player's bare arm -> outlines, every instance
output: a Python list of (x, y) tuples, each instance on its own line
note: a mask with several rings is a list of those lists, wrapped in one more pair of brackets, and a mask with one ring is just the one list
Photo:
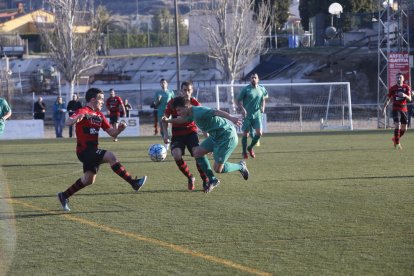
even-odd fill
[(170, 118), (163, 116), (162, 119), (163, 122), (177, 124), (183, 124), (188, 122), (189, 121), (185, 119), (180, 117), (174, 118)]
[(236, 104), (239, 108), (243, 117), (245, 117), (247, 113), (241, 101), (236, 101)]
[(81, 121), (85, 116), (85, 114), (80, 114), (74, 118), (68, 118), (65, 123), (67, 126), (71, 126)]
[(126, 129), (127, 125), (125, 122), (121, 122), (121, 124), (120, 122), (117, 128), (110, 127), (112, 128), (110, 128), (105, 131), (112, 137), (117, 137), (120, 133)]
[(239, 126), (242, 124), (242, 119), (238, 117), (230, 115), (230, 114), (224, 111), (220, 110), (215, 110), (214, 113), (215, 116), (219, 116), (229, 120), (236, 125)]

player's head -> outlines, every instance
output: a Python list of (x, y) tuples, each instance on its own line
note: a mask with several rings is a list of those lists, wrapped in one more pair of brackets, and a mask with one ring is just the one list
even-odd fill
[(190, 101), (186, 98), (182, 96), (177, 96), (179, 97), (174, 98), (174, 100), (172, 103), (172, 108), (175, 109), (176, 109), (178, 115), (181, 116), (185, 116), (183, 117), (190, 115), (191, 111), (191, 106)]
[(104, 98), (104, 93), (101, 89), (95, 88), (91, 88), (89, 89), (88, 89), (85, 95), (85, 99), (88, 105), (89, 106), (94, 110), (101, 110), (103, 104)]
[(166, 89), (168, 87), (168, 83), (166, 79), (162, 78), (160, 81), (160, 86), (164, 89)]
[(396, 76), (396, 80), (398, 85), (402, 85), (404, 81), (404, 75), (401, 73), (397, 73)]
[(253, 86), (256, 86), (259, 82), (259, 77), (257, 73), (252, 73), (250, 77), (250, 81)]
[(110, 90), (109, 88), (109, 93), (111, 97), (114, 97), (115, 95), (115, 91), (112, 87)]
[(78, 100), (78, 95), (77, 94), (73, 94), (72, 99), (74, 100)]
[(181, 92), (183, 97), (189, 100), (190, 100), (193, 93), (193, 83), (190, 81), (183, 81), (181, 85)]

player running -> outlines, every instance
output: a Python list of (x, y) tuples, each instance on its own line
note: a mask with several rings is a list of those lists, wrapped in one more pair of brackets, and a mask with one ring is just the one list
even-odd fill
[[(188, 190), (195, 190), (195, 178), (192, 173), (191, 173), (187, 164), (182, 158), (185, 153), (185, 146), (193, 157), (193, 148), (199, 146), (199, 141), (197, 127), (193, 121), (180, 123), (172, 123), (171, 153), (179, 170), (188, 178)], [(200, 106), (200, 103), (196, 99), (192, 97), (193, 91), (193, 84), (190, 82), (183, 82), (181, 85), (181, 92), (183, 97), (193, 106)], [(164, 116), (168, 118), (177, 118), (178, 114), (176, 109), (172, 107), (175, 97), (169, 101), (165, 110)], [(163, 121), (162, 123), (164, 143), (169, 144), (170, 142), (167, 129), (169, 124)], [(201, 169), (196, 161), (198, 171), (203, 182), (203, 189), (207, 186), (209, 180), (206, 175)]]
[(101, 111), (104, 101), (104, 94), (102, 90), (95, 88), (90, 88), (86, 93), (85, 98), (87, 102), (86, 106), (78, 110), (70, 117), (66, 120), (66, 125), (70, 126), (76, 124), (76, 132), (77, 142), (76, 153), (78, 158), (83, 164), (84, 175), (80, 178), (65, 191), (58, 193), (58, 198), (64, 211), (71, 211), (68, 205), (69, 197), (85, 187), (94, 183), (101, 163), (109, 163), (112, 170), (130, 184), (135, 191), (139, 191), (145, 183), (147, 176), (137, 179), (133, 179), (116, 157), (112, 152), (98, 148), (98, 135), (101, 128), (108, 133), (111, 137), (115, 137), (121, 133), (127, 126), (123, 121), (116, 129), (111, 126)]
[[(267, 90), (261, 85), (259, 85), (259, 78), (257, 73), (253, 73), (251, 76), (251, 83), (242, 89), (240, 93), (237, 98), (237, 104), (241, 110), (243, 118), (244, 118), (242, 128), (242, 156), (244, 159), (248, 159), (247, 150), (251, 157), (255, 158), (256, 156), (253, 150), (253, 148), (257, 143), (262, 135), (262, 113), (264, 113), (265, 107), (265, 100), (268, 95)], [(247, 138), (252, 128), (255, 130), (255, 134), (252, 138), (251, 144), (247, 147)]]
[(174, 99), (172, 107), (176, 109), (177, 113), (180, 118), (163, 118), (164, 121), (172, 123), (180, 123), (194, 121), (199, 128), (209, 134), (209, 137), (204, 140), (201, 145), (193, 149), (193, 154), (197, 162), (201, 168), (209, 178), (209, 182), (204, 191), (210, 192), (219, 185), (220, 181), (216, 177), (213, 172), (206, 154), (211, 152), (214, 153), (214, 164), (213, 168), (216, 173), (227, 173), (235, 171), (239, 171), (246, 181), (250, 175), (245, 162), (234, 163), (226, 162), (238, 144), (238, 138), (236, 130), (233, 124), (241, 125), (241, 119), (231, 115), (223, 111), (200, 106), (192, 106), (186, 98), (181, 96)]
[(392, 110), (392, 114), (395, 128), (394, 129), (394, 135), (392, 138), (392, 140), (396, 149), (402, 149), (400, 142), (401, 137), (404, 135), (407, 129), (408, 118), (407, 111), (408, 113), (407, 105), (407, 101), (411, 101), (412, 97), (410, 87), (406, 84), (404, 84), (404, 75), (400, 73), (396, 73), (397, 84), (393, 86), (389, 89), (388, 96), (384, 104), (383, 110), (383, 114), (385, 115), (386, 109), (391, 100), (393, 103)]
[[(116, 128), (117, 130), (119, 121), (121, 114), (126, 114), (124, 104), (121, 98), (121, 97), (115, 95), (115, 91), (112, 87), (109, 91), (111, 96), (107, 99), (106, 103), (106, 107), (109, 112), (110, 123), (115, 130)], [(114, 137), (113, 139), (114, 143), (118, 141), (118, 137)]]

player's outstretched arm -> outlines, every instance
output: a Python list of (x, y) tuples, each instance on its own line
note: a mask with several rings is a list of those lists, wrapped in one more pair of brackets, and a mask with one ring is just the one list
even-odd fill
[(220, 110), (215, 110), (214, 113), (215, 116), (219, 116), (229, 120), (230, 121), (236, 125), (239, 126), (242, 124), (242, 119), (238, 117), (230, 115), (230, 114), (224, 111)]
[(120, 133), (126, 129), (127, 125), (125, 122), (121, 122), (116, 129), (112, 127), (108, 128), (106, 131), (108, 134), (109, 135), (114, 138), (118, 136)]
[(71, 126), (81, 121), (85, 116), (85, 114), (78, 114), (76, 117), (72, 118), (69, 117), (66, 121), (66, 123), (65, 121), (66, 126)]

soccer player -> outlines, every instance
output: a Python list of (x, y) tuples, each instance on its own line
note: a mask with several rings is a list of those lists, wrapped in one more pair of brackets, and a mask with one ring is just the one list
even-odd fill
[(83, 167), (84, 175), (80, 178), (65, 191), (58, 193), (58, 198), (64, 211), (70, 211), (68, 204), (70, 196), (89, 185), (94, 184), (100, 164), (105, 163), (109, 163), (112, 170), (130, 184), (135, 191), (139, 191), (145, 183), (147, 176), (137, 179), (133, 179), (123, 166), (117, 159), (114, 153), (103, 149), (98, 148), (98, 135), (101, 128), (108, 133), (111, 137), (115, 137), (121, 133), (127, 126), (123, 121), (116, 129), (111, 126), (101, 111), (104, 101), (104, 94), (102, 90), (95, 88), (90, 88), (86, 93), (85, 98), (88, 105), (78, 110), (70, 117), (66, 120), (66, 125), (77, 125), (76, 129), (77, 144), (76, 151), (78, 159), (83, 163)]
[(4, 98), (0, 97), (0, 136), (3, 134), (5, 126), (5, 122), (12, 114), (11, 108), (10, 107), (6, 100)]
[[(247, 150), (251, 157), (255, 158), (256, 156), (253, 150), (253, 148), (257, 143), (262, 135), (262, 113), (264, 113), (265, 107), (265, 100), (268, 96), (267, 91), (262, 85), (259, 85), (259, 77), (257, 73), (253, 73), (250, 80), (250, 84), (243, 88), (237, 98), (237, 104), (241, 111), (243, 118), (244, 118), (242, 128), (242, 156), (244, 159), (248, 159)], [(255, 134), (249, 146), (247, 146), (247, 138), (252, 127), (255, 131)]]
[(206, 174), (209, 179), (209, 183), (205, 188), (204, 192), (210, 192), (219, 185), (220, 181), (216, 178), (206, 155), (212, 152), (214, 155), (214, 164), (213, 168), (216, 173), (227, 173), (235, 171), (239, 171), (246, 181), (250, 175), (244, 160), (237, 163), (231, 163), (227, 161), (231, 154), (238, 144), (238, 138), (236, 130), (233, 124), (241, 125), (241, 119), (231, 115), (223, 111), (200, 106), (192, 106), (186, 98), (181, 96), (174, 99), (172, 104), (172, 108), (176, 109), (179, 118), (171, 118), (163, 117), (164, 122), (179, 123), (194, 121), (201, 130), (210, 134), (201, 144), (193, 149), (193, 154), (197, 162), (201, 168)]
[[(124, 105), (122, 100), (121, 97), (115, 95), (115, 91), (112, 87), (109, 91), (111, 96), (107, 99), (106, 103), (106, 107), (109, 113), (110, 123), (114, 129), (118, 128), (119, 119), (121, 115), (121, 113), (126, 114)], [(118, 138), (115, 136), (113, 139), (114, 143), (118, 141)]]
[[(174, 123), (172, 124), (171, 153), (179, 169), (188, 179), (188, 190), (195, 190), (195, 178), (192, 173), (191, 173), (187, 164), (183, 159), (183, 155), (185, 154), (185, 146), (193, 157), (193, 148), (199, 145), (198, 130), (193, 120), (182, 124)], [(183, 97), (193, 106), (200, 106), (200, 103), (196, 99), (192, 97), (193, 91), (193, 84), (190, 82), (183, 82), (181, 85), (181, 92)], [(178, 117), (177, 110), (172, 107), (175, 97), (169, 101), (165, 110), (164, 116), (168, 118), (172, 116), (173, 119)], [(169, 144), (170, 142), (168, 132), (168, 123), (163, 121), (162, 123), (164, 143)], [(197, 168), (200, 174), (200, 176), (203, 182), (203, 189), (207, 186), (209, 180), (206, 175), (201, 169), (196, 161)]]
[(383, 111), (384, 116), (389, 103), (392, 101), (392, 113), (394, 124), (394, 135), (392, 138), (392, 140), (396, 149), (402, 149), (400, 141), (401, 138), (405, 133), (407, 129), (408, 118), (407, 113), (408, 112), (407, 105), (407, 101), (411, 101), (412, 97), (410, 87), (406, 84), (404, 84), (404, 75), (400, 73), (396, 73), (397, 84), (392, 86), (389, 90), (387, 98), (384, 104)]
[[(165, 79), (161, 79), (160, 82), (161, 89), (155, 92), (153, 105), (158, 108), (157, 109), (157, 118), (160, 128), (161, 137), (163, 138), (164, 136), (162, 124), (162, 118), (164, 114), (167, 104), (171, 99), (175, 97), (174, 91), (169, 89), (168, 88), (168, 83)], [(166, 144), (166, 147), (168, 151), (169, 145), (170, 144)]]

